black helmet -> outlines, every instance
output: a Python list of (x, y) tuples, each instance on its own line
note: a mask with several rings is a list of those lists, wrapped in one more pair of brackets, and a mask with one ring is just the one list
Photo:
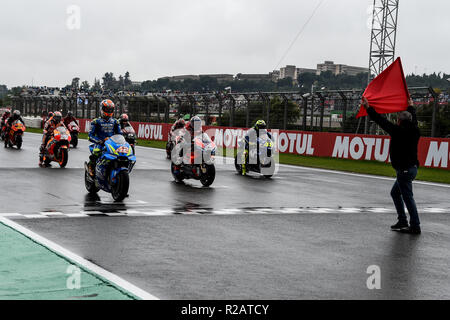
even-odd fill
[(19, 119), (21, 114), (19, 110), (15, 110), (13, 113), (13, 119), (15, 120)]
[(72, 111), (68, 111), (67, 115), (68, 117), (72, 117), (73, 115)]

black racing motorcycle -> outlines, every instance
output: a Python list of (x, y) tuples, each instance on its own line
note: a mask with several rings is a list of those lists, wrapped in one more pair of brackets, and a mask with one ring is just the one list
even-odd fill
[(122, 134), (124, 137), (126, 141), (131, 147), (133, 151), (133, 154), (135, 154), (135, 147), (137, 138), (136, 133), (134, 129), (131, 125), (126, 125), (122, 130)]

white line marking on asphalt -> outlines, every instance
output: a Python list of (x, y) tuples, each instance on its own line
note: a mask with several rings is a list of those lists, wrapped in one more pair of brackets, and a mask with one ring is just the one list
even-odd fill
[(160, 300), (157, 297), (141, 289), (116, 275), (85, 259), (55, 243), (20, 225), (4, 217), (0, 217), (0, 222), (14, 229), (22, 234), (46, 247), (52, 251), (57, 253), (78, 264), (88, 270), (96, 274), (119, 287), (141, 299), (146, 300)]
[(0, 213), (0, 217), (8, 217), (19, 216), (23, 216), (19, 213)]
[(68, 213), (66, 214), (65, 215), (72, 218), (86, 217), (90, 217), (88, 215), (79, 213)]
[(39, 219), (43, 219), (48, 218), (50, 217), (45, 215), (39, 214), (29, 214), (25, 215), (22, 216), (25, 216), (26, 218)]
[(39, 212), (39, 214), (46, 216), (60, 216), (64, 215), (63, 213), (59, 212)]
[(361, 212), (361, 209), (359, 208), (341, 208), (339, 211), (343, 213), (357, 213)]
[(391, 212), (393, 210), (391, 210), (384, 208), (372, 208), (368, 209), (370, 212), (379, 213)]
[(126, 216), (126, 213), (115, 212), (112, 212), (108, 213), (104, 213), (108, 216), (114, 217), (117, 216)]
[(438, 208), (427, 208), (423, 209), (424, 212), (431, 213), (443, 213), (447, 212), (446, 209)]

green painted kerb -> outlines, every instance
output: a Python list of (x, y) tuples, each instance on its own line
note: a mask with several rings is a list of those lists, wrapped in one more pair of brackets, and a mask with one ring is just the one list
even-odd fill
[[(67, 285), (68, 279), (73, 274), (67, 273), (68, 266), (76, 264), (41, 245), (6, 225), (0, 222), (0, 300), (120, 300), (137, 299), (133, 295), (128, 293), (80, 266), (79, 288), (69, 289)], [(69, 281), (69, 287), (77, 287), (78, 282)]]

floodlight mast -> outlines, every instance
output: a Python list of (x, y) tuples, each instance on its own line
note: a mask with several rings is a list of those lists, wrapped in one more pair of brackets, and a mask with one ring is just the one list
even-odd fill
[[(395, 56), (396, 37), (398, 16), (399, 0), (374, 0), (373, 9), (372, 25), (369, 61), (368, 83), (375, 77), (385, 70), (388, 66), (394, 62)], [(366, 116), (364, 133), (367, 134), (368, 130), (368, 118)]]

